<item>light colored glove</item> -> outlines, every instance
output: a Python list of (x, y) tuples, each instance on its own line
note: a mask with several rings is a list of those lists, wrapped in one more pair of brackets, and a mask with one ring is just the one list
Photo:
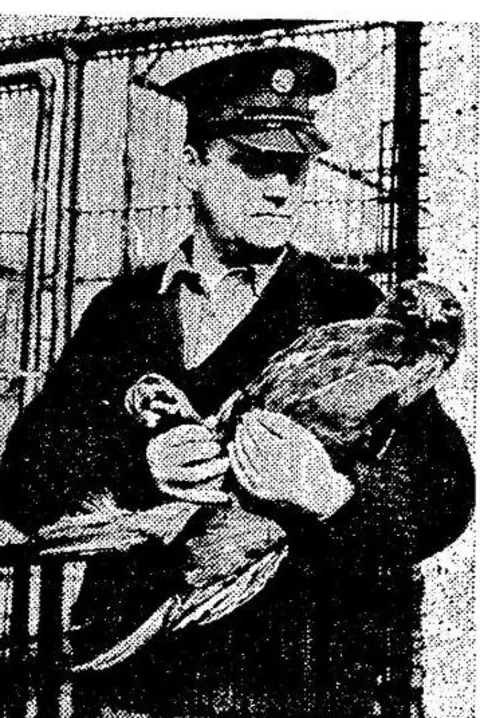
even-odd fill
[(160, 491), (170, 496), (197, 503), (226, 503), (230, 501), (229, 495), (220, 490), (224, 474), (230, 464), (228, 458), (221, 455), (222, 449), (211, 431), (201, 424), (183, 424), (153, 438), (148, 443), (146, 453), (148, 463), (152, 474)]
[(307, 430), (292, 420), (278, 413), (256, 409), (245, 414), (237, 428), (234, 441), (229, 445), (230, 462), (239, 483), (249, 494), (261, 500), (282, 504), (295, 505), (315, 514), (322, 519), (328, 518), (350, 499), (354, 491), (353, 486), (347, 478), (334, 470), (330, 458), (320, 442)]

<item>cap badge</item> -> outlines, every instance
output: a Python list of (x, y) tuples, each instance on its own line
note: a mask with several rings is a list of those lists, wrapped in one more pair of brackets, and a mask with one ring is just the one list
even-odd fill
[(277, 69), (274, 73), (272, 77), (271, 85), (273, 89), (277, 92), (281, 94), (285, 94), (291, 91), (294, 85), (295, 81), (295, 75), (293, 71), (289, 69)]

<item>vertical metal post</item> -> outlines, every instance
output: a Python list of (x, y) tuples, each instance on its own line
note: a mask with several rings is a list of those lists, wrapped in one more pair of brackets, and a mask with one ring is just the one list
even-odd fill
[(396, 28), (396, 63), (394, 125), (394, 182), (392, 192), (393, 205), (391, 221), (396, 222), (396, 250), (395, 254), (398, 282), (413, 277), (417, 274), (419, 264), (418, 232), (419, 194), (421, 105), (420, 88), (420, 55), (422, 22), (399, 22)]
[(26, 404), (33, 396), (38, 386), (40, 379), (39, 353), (41, 324), (41, 296), (44, 268), (46, 222), (51, 136), (55, 82), (53, 77), (47, 70), (39, 70), (36, 82), (39, 94), (39, 100), (34, 173), (33, 177), (34, 191), (34, 206), (32, 220), (29, 232), (29, 256), (25, 294), (25, 302), (24, 325), (26, 337), (23, 346), (22, 367), (26, 373), (23, 388), (22, 404)]
[(9, 659), (12, 665), (17, 668), (25, 664), (30, 659), (29, 652), (30, 643), (29, 630), (29, 606), (30, 584), (30, 558), (27, 552), (26, 556), (19, 556), (14, 562), (12, 566), (12, 601), (9, 632), (10, 644), (10, 654)]
[(40, 618), (38, 628), (38, 675), (39, 681), (37, 693), (37, 718), (47, 718), (60, 715), (60, 699), (64, 682), (64, 672), (67, 666), (68, 657), (64, 649), (63, 620), (63, 561), (57, 557), (44, 558), (42, 565), (42, 574), (40, 600)]
[(128, 74), (126, 104), (126, 118), (125, 143), (123, 153), (124, 189), (122, 217), (121, 221), (122, 253), (122, 274), (130, 274), (132, 270), (132, 264), (130, 252), (132, 209), (133, 177), (132, 161), (130, 143), (130, 137), (132, 126), (132, 87), (131, 78), (133, 77), (135, 68), (135, 59), (132, 51), (128, 57)]
[(60, 354), (66, 341), (70, 337), (72, 322), (72, 303), (74, 268), (74, 246), (77, 212), (77, 193), (80, 144), (80, 127), (84, 61), (72, 48), (67, 46), (64, 51), (64, 99), (61, 138), (59, 182), (58, 237), (55, 262), (53, 327), (52, 360), (56, 360)]

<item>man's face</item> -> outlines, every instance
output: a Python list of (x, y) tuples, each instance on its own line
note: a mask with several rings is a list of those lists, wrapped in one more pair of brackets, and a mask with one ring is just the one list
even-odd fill
[(227, 140), (219, 139), (211, 144), (205, 161), (196, 160), (195, 185), (194, 192), (197, 214), (212, 241), (232, 250), (274, 250), (284, 246), (292, 234), (294, 218), (302, 202), (308, 159), (303, 156), (280, 153), (254, 151), (235, 145)]

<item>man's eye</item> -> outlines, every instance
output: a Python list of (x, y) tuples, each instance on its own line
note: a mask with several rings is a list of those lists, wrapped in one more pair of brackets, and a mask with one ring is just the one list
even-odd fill
[(301, 162), (299, 163), (292, 163), (291, 166), (286, 168), (285, 173), (291, 184), (295, 183), (301, 179), (305, 174), (307, 170), (307, 162)]
[(308, 165), (308, 161), (288, 158), (284, 158), (280, 156), (270, 157), (265, 156), (259, 157), (250, 157), (238, 154), (233, 156), (232, 162), (238, 165), (247, 176), (256, 179), (262, 179), (277, 174), (285, 175), (290, 184), (295, 184), (304, 174)]
[(275, 167), (272, 162), (264, 161), (261, 159), (247, 158), (243, 157), (238, 159), (236, 162), (247, 175), (254, 178), (261, 178), (269, 175), (275, 173)]
[(243, 169), (247, 175), (253, 178), (262, 178), (274, 173), (271, 168), (265, 167), (255, 163), (251, 164), (246, 164)]

